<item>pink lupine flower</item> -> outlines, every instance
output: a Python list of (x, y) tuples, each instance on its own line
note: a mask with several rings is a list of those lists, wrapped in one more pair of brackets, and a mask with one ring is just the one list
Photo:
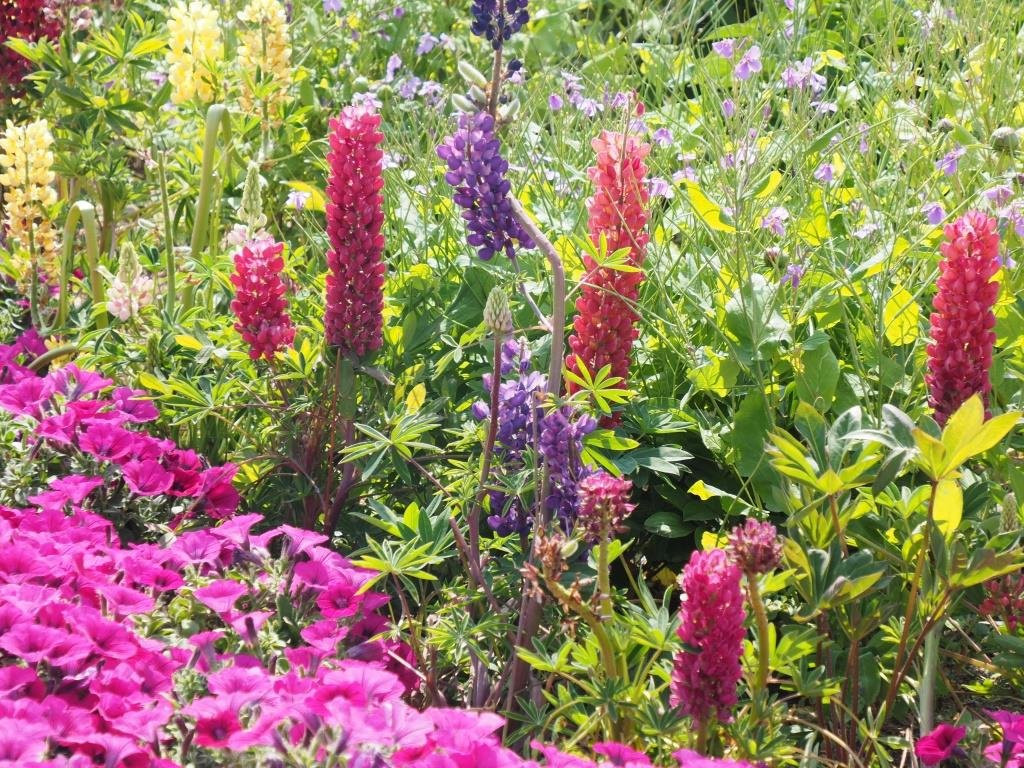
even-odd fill
[(595, 544), (607, 537), (613, 537), (623, 530), (623, 522), (637, 506), (629, 502), (632, 483), (628, 479), (615, 477), (603, 471), (589, 475), (578, 483), (579, 505), (578, 519), (585, 530), (588, 542)]
[(284, 265), (281, 255), (285, 245), (266, 240), (253, 240), (243, 246), (234, 256), (235, 271), (230, 278), (236, 290), (236, 297), (231, 303), (231, 308), (238, 320), (234, 327), (250, 346), (249, 355), (254, 361), (262, 357), (270, 361), (278, 351), (292, 343), (295, 333), (284, 296), (286, 288), (281, 276)]
[(381, 232), (383, 221), (383, 156), (380, 117), (369, 108), (349, 106), (331, 121), (330, 148), (327, 158), (330, 171), (327, 189), (326, 228), (330, 244), (324, 321), (327, 343), (343, 354), (354, 354), (361, 357), (379, 348), (382, 343), (383, 290), (385, 267), (383, 262), (384, 238)]
[(979, 612), (985, 615), (1003, 620), (1010, 633), (1016, 633), (1018, 629), (1024, 627), (1024, 573), (1014, 573), (984, 583), (985, 598), (979, 606)]
[(721, 548), (693, 553), (680, 578), (683, 594), (678, 635), (683, 642), (698, 651), (680, 650), (675, 657), (671, 688), (671, 702), (701, 728), (713, 719), (725, 722), (731, 721), (731, 710), (737, 703), (737, 685), (742, 673), (740, 660), (745, 632), (744, 627), (745, 611), (741, 584), (742, 572)]
[(779, 565), (782, 555), (782, 544), (778, 537), (776, 527), (768, 522), (762, 522), (749, 517), (743, 525), (734, 527), (729, 539), (729, 552), (733, 560), (746, 574), (755, 576), (770, 572)]
[(928, 371), (926, 378), (936, 421), (941, 425), (972, 395), (980, 394), (987, 405), (991, 385), (989, 375), (995, 340), (993, 309), (1000, 286), (991, 279), (999, 269), (998, 253), (999, 237), (994, 219), (978, 211), (970, 211), (945, 228), (946, 242), (941, 245), (942, 259), (931, 321), (933, 343), (928, 346)]
[(755, 768), (750, 762), (710, 758), (688, 749), (684, 749), (676, 752), (672, 755), (679, 761), (679, 768)]
[[(645, 184), (647, 169), (644, 161), (651, 148), (633, 135), (605, 131), (592, 142), (598, 164), (587, 171), (595, 187), (595, 193), (589, 202), (589, 235), (594, 244), (605, 238), (608, 254), (628, 248), (627, 265), (637, 268), (642, 266), (649, 237), (645, 229), (648, 217), (647, 208), (649, 193)], [(611, 375), (626, 380), (629, 371), (631, 347), (637, 336), (635, 304), (643, 276), (642, 271), (623, 271), (600, 266), (587, 254), (584, 259), (587, 272), (576, 307), (577, 313), (569, 342), (570, 352), (565, 366), (571, 371), (579, 373), (578, 357), (592, 375), (606, 365), (611, 365)], [(617, 414), (602, 420), (602, 426), (614, 426), (621, 419)], [(578, 386), (569, 381), (567, 386), (570, 393), (577, 391)]]

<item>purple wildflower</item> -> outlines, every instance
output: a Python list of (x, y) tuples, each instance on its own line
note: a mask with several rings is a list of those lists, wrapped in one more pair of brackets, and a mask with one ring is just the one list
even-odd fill
[(712, 46), (713, 51), (720, 56), (726, 59), (732, 59), (735, 55), (735, 39), (731, 38), (727, 38), (713, 43)]
[(1013, 195), (1013, 189), (1009, 186), (1005, 184), (1000, 184), (986, 190), (982, 193), (985, 198), (997, 206), (1002, 206), (1006, 204)]
[(503, 7), (504, 12), (500, 14), (498, 0), (474, 0), (471, 9), (474, 19), (471, 26), (471, 30), (474, 34), (487, 38), (495, 50), (501, 49), (506, 41), (526, 24), (529, 19), (529, 14), (527, 10), (527, 0), (505, 0)]
[(591, 473), (580, 461), (583, 437), (598, 426), (594, 420), (584, 415), (575, 416), (572, 407), (565, 406), (551, 412), (543, 418), (539, 439), (539, 450), (549, 474), (551, 488), (546, 501), (547, 508), (561, 521), (567, 531), (575, 521), (579, 510), (578, 482)]
[(553, 93), (549, 95), (548, 103), (549, 107), (552, 111), (557, 111), (561, 109), (564, 105), (564, 101), (560, 95), (556, 93)]
[(298, 190), (292, 190), (288, 195), (286, 201), (286, 205), (293, 208), (298, 211), (303, 210), (311, 197), (311, 193)]
[(396, 54), (392, 54), (389, 58), (386, 64), (386, 71), (384, 81), (387, 82), (391, 82), (394, 78), (396, 72), (402, 65), (401, 57)]
[(929, 224), (936, 226), (942, 222), (946, 217), (946, 213), (942, 205), (938, 202), (929, 202), (922, 206), (921, 211), (926, 217)]
[(729, 538), (729, 551), (734, 562), (748, 575), (759, 575), (767, 573), (775, 569), (782, 560), (782, 544), (778, 536), (775, 526), (768, 522), (762, 522), (749, 517), (743, 525), (734, 527)]
[(733, 74), (739, 80), (744, 81), (748, 79), (754, 74), (761, 71), (762, 67), (761, 54), (761, 48), (757, 45), (753, 45), (745, 51), (734, 69)]
[(784, 273), (781, 283), (784, 284), (788, 283), (793, 289), (797, 289), (807, 269), (802, 265), (797, 263), (793, 263), (788, 265)]
[(773, 207), (767, 215), (762, 218), (761, 227), (769, 230), (779, 237), (783, 237), (786, 231), (785, 224), (789, 217), (789, 211), (783, 207)]
[(945, 155), (936, 164), (936, 168), (941, 171), (945, 176), (951, 176), (957, 173), (959, 160), (965, 154), (966, 150), (960, 145), (956, 145), (954, 149), (949, 152)]
[(323, 0), (323, 9), (325, 13), (340, 13), (342, 10), (342, 5), (341, 0)]
[(721, 107), (724, 115), (727, 119), (734, 116), (736, 109), (734, 101), (729, 98), (727, 98), (722, 101)]
[(858, 127), (858, 132), (860, 136), (858, 147), (861, 154), (866, 154), (869, 150), (869, 146), (867, 140), (869, 130), (869, 126), (865, 123), (861, 123)]
[(661, 197), (666, 199), (670, 199), (674, 197), (674, 192), (671, 185), (666, 179), (659, 177), (650, 177), (647, 181), (648, 190), (650, 197)]
[(834, 170), (832, 165), (828, 163), (823, 163), (814, 171), (814, 178), (825, 183), (828, 183), (832, 181), (834, 177)]
[(665, 127), (661, 127), (654, 131), (652, 135), (652, 140), (654, 144), (660, 147), (669, 147), (673, 142), (674, 138), (671, 130)]
[(476, 249), (481, 259), (488, 260), (496, 253), (503, 252), (510, 258), (514, 258), (516, 246), (529, 249), (535, 246), (512, 212), (512, 204), (509, 197), (510, 185), (505, 176), (509, 165), (500, 155), (500, 141), (495, 135), (493, 117), (486, 113), (464, 114), (459, 117), (458, 130), (437, 149), (438, 156), (446, 161), (448, 169), (444, 179), (455, 189), (454, 200), (463, 210), (463, 216), (469, 230), (468, 243)]
[(419, 39), (415, 54), (418, 56), (424, 55), (430, 52), (439, 45), (440, 39), (432, 34), (430, 33), (424, 33)]
[(792, 63), (782, 72), (781, 79), (783, 85), (788, 88), (796, 90), (803, 90), (810, 89), (812, 93), (818, 94), (825, 88), (826, 80), (823, 76), (816, 73), (814, 67), (814, 60), (811, 56), (799, 61)]

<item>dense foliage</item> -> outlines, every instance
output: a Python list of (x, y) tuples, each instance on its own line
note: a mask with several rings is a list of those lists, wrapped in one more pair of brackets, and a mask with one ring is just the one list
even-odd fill
[(466, 1), (225, 0), (0, 3), (0, 764), (15, 766), (729, 766), (1024, 765), (1024, 547), (1022, 543), (1024, 364), (1022, 133), (1024, 129), (1024, 9), (1010, 0)]

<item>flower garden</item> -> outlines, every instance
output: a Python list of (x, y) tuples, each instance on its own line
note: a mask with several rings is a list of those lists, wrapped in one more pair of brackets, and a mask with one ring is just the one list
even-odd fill
[(1014, 0), (459, 0), (175, 0), (0, 0), (0, 765), (22, 768), (373, 768), (810, 767), (1024, 766), (1024, 300), (1024, 168), (1024, 8)]

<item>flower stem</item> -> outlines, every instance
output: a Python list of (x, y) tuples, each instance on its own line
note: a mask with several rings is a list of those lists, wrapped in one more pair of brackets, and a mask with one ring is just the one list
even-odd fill
[(753, 694), (756, 702), (761, 702), (763, 694), (766, 688), (769, 674), (770, 651), (769, 647), (770, 633), (766, 610), (759, 589), (757, 574), (747, 574), (748, 596), (749, 602), (756, 621), (758, 641), (758, 663)]
[(164, 226), (165, 265), (166, 285), (166, 301), (165, 305), (168, 316), (173, 316), (176, 299), (176, 265), (174, 251), (174, 244), (172, 232), (173, 226), (170, 210), (166, 177), (165, 154), (162, 150), (159, 155), (158, 170)]
[(472, 559), (471, 566), (477, 573), (481, 572), (479, 537), (481, 511), (487, 483), (490, 473), (494, 446), (498, 430), (499, 400), (501, 377), (501, 358), (502, 334), (494, 333), (494, 341), (492, 375), (489, 404), (490, 410), (487, 437), (484, 446), (479, 484), (475, 500), (468, 519), (470, 556)]
[(939, 623), (926, 634), (923, 649), (923, 668), (919, 688), (919, 707), (920, 735), (925, 736), (934, 728), (935, 702), (935, 682), (938, 665), (939, 635), (943, 624)]
[[(215, 165), (214, 155), (216, 150), (216, 141), (222, 122), (226, 120), (227, 110), (223, 104), (213, 104), (208, 110), (206, 119), (199, 193), (197, 201), (190, 243), (190, 254), (193, 259), (197, 259), (201, 249), (205, 247), (210, 214)], [(184, 291), (183, 302), (185, 309), (191, 308), (194, 301), (194, 286), (190, 286)]]

